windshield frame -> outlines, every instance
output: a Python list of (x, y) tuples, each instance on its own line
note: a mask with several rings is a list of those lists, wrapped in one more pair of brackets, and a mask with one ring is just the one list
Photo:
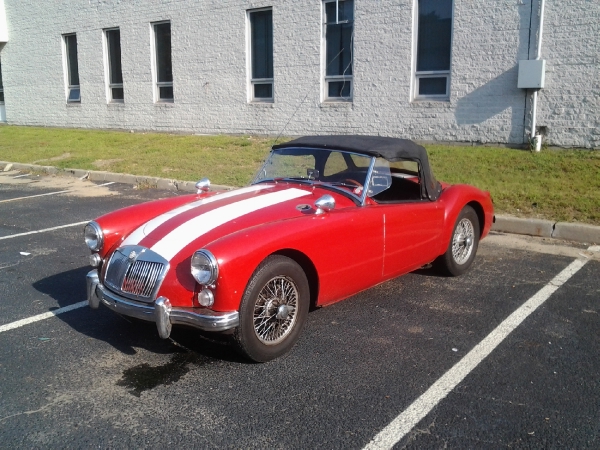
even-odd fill
[[(251, 181), (251, 185), (269, 182), (290, 182), (314, 186), (334, 191), (343, 195), (351, 199), (359, 206), (364, 206), (367, 198), (372, 175), (376, 160), (375, 156), (365, 154), (346, 150), (342, 150), (334, 148), (329, 149), (306, 147), (289, 147), (281, 149), (272, 149), (267, 157)], [(327, 157), (323, 160), (324, 165), (333, 152), (345, 155), (353, 155), (370, 160), (366, 169), (365, 182), (363, 186), (362, 191), (358, 194), (336, 185), (332, 182), (312, 179), (307, 175), (307, 177), (274, 177), (264, 178), (260, 175), (266, 172), (266, 167), (271, 160), (274, 154), (290, 154), (292, 157), (294, 149), (300, 152), (298, 156), (305, 154), (328, 153)]]

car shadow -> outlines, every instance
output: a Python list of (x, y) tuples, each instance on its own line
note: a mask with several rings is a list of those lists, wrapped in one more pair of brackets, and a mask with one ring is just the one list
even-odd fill
[[(98, 310), (93, 310), (88, 306), (55, 316), (78, 332), (93, 339), (104, 341), (122, 353), (132, 355), (136, 353), (136, 347), (158, 354), (179, 354), (183, 352), (191, 352), (201, 357), (240, 363), (248, 363), (233, 347), (227, 337), (216, 336), (212, 337), (193, 329), (182, 327), (174, 327), (170, 338), (166, 340), (160, 339), (154, 323), (132, 319), (115, 313), (101, 305)], [(36, 290), (53, 298), (59, 305), (56, 309), (69, 306), (87, 299), (86, 276), (91, 267), (85, 266), (49, 276), (33, 283)]]

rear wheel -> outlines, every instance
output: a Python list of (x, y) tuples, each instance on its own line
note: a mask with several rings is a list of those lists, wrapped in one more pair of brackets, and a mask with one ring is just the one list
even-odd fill
[(470, 267), (475, 257), (477, 251), (480, 234), (480, 230), (479, 221), (476, 213), (471, 206), (465, 206), (458, 217), (454, 227), (452, 237), (446, 252), (436, 260), (437, 267), (444, 273), (451, 276), (457, 276), (466, 272)]
[(294, 345), (298, 339), (306, 320), (309, 307), (310, 292), (308, 283), (305, 273), (297, 263), (289, 258), (278, 255), (267, 257), (256, 270), (249, 282), (241, 302), (240, 311), (240, 322), (234, 333), (234, 339), (238, 348), (245, 357), (257, 362), (265, 362), (276, 358), (288, 352)]

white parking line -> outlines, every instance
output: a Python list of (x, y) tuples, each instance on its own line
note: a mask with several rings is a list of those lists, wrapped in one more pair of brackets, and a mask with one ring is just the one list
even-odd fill
[(0, 240), (15, 238), (28, 235), (47, 232), (65, 228), (83, 225), (89, 223), (89, 219), (88, 221), (79, 222), (70, 224), (53, 227), (45, 229), (16, 234), (5, 236), (0, 237)]
[[(375, 437), (364, 449), (390, 449), (412, 430), (415, 425), (422, 419), (438, 404), (472, 371), (514, 330), (532, 313), (540, 306), (561, 286), (583, 267), (589, 259), (585, 256), (574, 261), (532, 297), (514, 312), (430, 387), (427, 391), (418, 398), (405, 410), (380, 432)], [(590, 251), (595, 251), (591, 246)]]
[(115, 182), (108, 182), (106, 183), (92, 186), (95, 187), (101, 187), (111, 185), (117, 183)]
[(25, 325), (46, 319), (67, 312), (86, 306), (89, 303), (86, 301), (82, 301), (77, 303), (45, 313), (41, 314), (0, 326), (0, 333), (24, 326)]
[(55, 192), (40, 194), (35, 195), (16, 198), (7, 199), (3, 200), (0, 200), (0, 203), (2, 203), (14, 201), (21, 200), (38, 197), (53, 195), (69, 192), (71, 191), (69, 190), (62, 190), (64, 191), (59, 191)]

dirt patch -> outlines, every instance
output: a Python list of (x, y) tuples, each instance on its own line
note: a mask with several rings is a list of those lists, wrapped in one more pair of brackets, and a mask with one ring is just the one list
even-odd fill
[(97, 160), (93, 162), (94, 167), (99, 168), (105, 168), (110, 166), (114, 163), (119, 162), (124, 160), (122, 159), (109, 159), (107, 160)]
[(42, 162), (55, 161), (57, 161), (67, 159), (71, 157), (72, 156), (71, 153), (68, 152), (61, 155), (55, 157), (33, 161), (33, 164), (38, 164)]
[(20, 178), (14, 178), (14, 173), (7, 172), (5, 173), (0, 173), (0, 184), (17, 185), (29, 184), (43, 189), (47, 189), (55, 191), (67, 191), (60, 195), (70, 195), (80, 197), (95, 197), (117, 195), (119, 192), (111, 191), (108, 186), (99, 186), (90, 181), (63, 176), (36, 176), (36, 175)]

